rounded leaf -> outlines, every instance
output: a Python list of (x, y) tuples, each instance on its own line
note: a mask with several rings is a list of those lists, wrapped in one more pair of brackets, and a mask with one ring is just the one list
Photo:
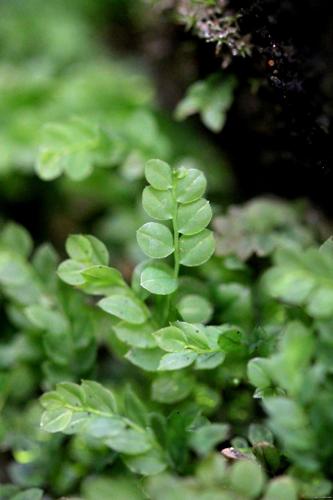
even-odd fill
[(118, 338), (123, 342), (128, 345), (132, 347), (145, 348), (151, 348), (156, 346), (156, 341), (152, 334), (153, 330), (149, 323), (145, 323), (140, 325), (136, 324), (132, 324), (125, 321), (122, 321), (115, 326), (114, 325), (114, 330)]
[(115, 451), (129, 455), (137, 455), (145, 452), (152, 448), (152, 444), (150, 439), (148, 433), (134, 429), (127, 428), (112, 436), (105, 440), (105, 444)]
[(168, 220), (172, 219), (173, 205), (173, 198), (171, 190), (164, 191), (160, 191), (148, 186), (143, 190), (142, 201), (143, 207), (147, 214), (153, 218), (159, 220)]
[(194, 294), (185, 296), (178, 302), (177, 308), (184, 321), (192, 323), (207, 323), (210, 319), (213, 313), (213, 309), (209, 301), (203, 297)]
[(165, 162), (158, 159), (152, 159), (147, 162), (145, 169), (145, 175), (147, 180), (155, 189), (160, 190), (166, 190), (172, 187), (172, 172), (170, 166)]
[(207, 183), (206, 179), (204, 175), (200, 170), (194, 169), (181, 169), (179, 172), (179, 177), (176, 186), (176, 198), (179, 203), (189, 203), (201, 198), (204, 193), (206, 189)]
[(215, 242), (213, 233), (209, 230), (205, 229), (198, 234), (191, 236), (182, 236), (180, 240), (180, 263), (185, 266), (191, 267), (198, 266), (206, 262), (213, 255), (215, 248)]
[(156, 338), (157, 343), (160, 348), (168, 352), (181, 352), (185, 350), (186, 346), (186, 337), (181, 329), (174, 326), (170, 326), (161, 329), (154, 333), (154, 337)]
[(142, 287), (147, 290), (151, 293), (159, 295), (167, 295), (173, 293), (177, 288), (177, 280), (174, 276), (173, 270), (170, 267), (163, 263), (157, 263), (146, 267), (143, 271), (141, 275), (141, 280), (140, 282)]
[(256, 498), (262, 490), (265, 481), (265, 477), (263, 472), (260, 466), (255, 462), (247, 459), (238, 461), (234, 464), (231, 470), (231, 484), (234, 489), (250, 498)]
[(81, 273), (85, 266), (85, 265), (81, 263), (71, 259), (67, 259), (59, 265), (57, 273), (61, 280), (68, 284), (75, 286), (83, 285), (85, 282), (85, 280)]
[(283, 476), (270, 481), (265, 495), (264, 500), (297, 500), (298, 497), (297, 490), (295, 483), (290, 477), (283, 477)]
[(204, 199), (200, 199), (191, 203), (180, 206), (178, 212), (178, 229), (180, 233), (187, 235), (191, 235), (196, 234), (203, 230), (209, 223), (212, 217), (212, 210), (208, 201)]
[(158, 223), (151, 222), (143, 225), (137, 232), (137, 240), (140, 247), (145, 254), (152, 258), (164, 258), (170, 255), (174, 250), (173, 241), (173, 237), (171, 231), (167, 227), (163, 225)]
[(162, 357), (158, 367), (158, 371), (163, 371), (176, 370), (184, 368), (190, 365), (194, 362), (197, 357), (196, 353), (189, 351), (182, 352), (168, 353)]
[(147, 312), (145, 306), (138, 300), (130, 296), (122, 295), (113, 295), (103, 299), (98, 302), (99, 307), (106, 312), (115, 316), (130, 323), (135, 324), (141, 324), (145, 322), (147, 318)]
[(260, 358), (254, 358), (249, 361), (247, 368), (247, 372), (250, 383), (256, 387), (263, 389), (267, 388), (271, 386), (271, 380), (267, 368), (267, 360)]

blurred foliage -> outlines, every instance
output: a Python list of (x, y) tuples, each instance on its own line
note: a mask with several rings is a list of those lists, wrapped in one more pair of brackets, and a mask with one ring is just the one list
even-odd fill
[(305, 247), (310, 246), (318, 237), (320, 241), (330, 235), (330, 228), (322, 216), (311, 207), (303, 203), (289, 203), (276, 198), (262, 198), (253, 199), (241, 206), (231, 206), (226, 215), (216, 217), (214, 226), (218, 236), (217, 251), (219, 255), (236, 255), (242, 260), (246, 260), (255, 255), (261, 257), (270, 255), (274, 250), (283, 244), (293, 245), (298, 243)]
[[(213, 213), (222, 214), (232, 186), (224, 157), (197, 130), (175, 123), (157, 104), (154, 88), (142, 59), (123, 60), (109, 52), (113, 22), (123, 22), (124, 17), (140, 24), (146, 5), (129, 0), (54, 2), (7, 0), (0, 4), (1, 163), (0, 290), (1, 337), (0, 342), (0, 498), (22, 500), (67, 498), (92, 500), (121, 499), (240, 499), (290, 500), (330, 495), (332, 488), (332, 378), (333, 250), (330, 238), (320, 247), (329, 230), (316, 213), (304, 206), (271, 199), (256, 199), (214, 218), (217, 253), (208, 261), (213, 251), (213, 236), (206, 228)], [(222, 127), (233, 86), (229, 81), (225, 101), (219, 93), (225, 82), (214, 78), (204, 85), (203, 95), (184, 114), (214, 112), (210, 127)], [(142, 210), (140, 197), (146, 161), (159, 156), (176, 168), (171, 181), (164, 162), (150, 162)], [(52, 244), (37, 244), (50, 238), (63, 253), (63, 240), (77, 231), (86, 234), (67, 238), (66, 250), (70, 258), (64, 261)], [(24, 227), (5, 220), (13, 208), (13, 219), (23, 219), (35, 233), (37, 245)], [(179, 257), (180, 273), (170, 274), (170, 254)], [(212, 210), (202, 197), (207, 183), (198, 168), (206, 173)], [(142, 251), (153, 259), (167, 258), (166, 262), (143, 261)], [(147, 222), (147, 215), (167, 224)], [(169, 295), (164, 295), (166, 282), (172, 285)], [(138, 234), (139, 249), (135, 241), (136, 230), (144, 223)]]

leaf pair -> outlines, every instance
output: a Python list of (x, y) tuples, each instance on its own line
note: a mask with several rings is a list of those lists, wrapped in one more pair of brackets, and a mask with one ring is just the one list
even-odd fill
[(222, 363), (229, 352), (237, 352), (242, 354), (244, 350), (241, 334), (237, 328), (228, 325), (222, 327), (197, 325), (178, 321), (174, 325), (161, 329), (154, 333), (157, 344), (162, 350), (168, 353), (162, 356), (159, 362), (158, 369), (160, 371), (179, 370), (195, 363), (195, 368), (199, 370), (204, 369), (214, 369)]

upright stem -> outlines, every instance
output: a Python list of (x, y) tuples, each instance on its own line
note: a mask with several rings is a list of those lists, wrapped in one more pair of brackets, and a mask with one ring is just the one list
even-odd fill
[(179, 259), (180, 261), (179, 250), (179, 243), (178, 220), (178, 205), (175, 192), (175, 184), (173, 181), (173, 222), (174, 244), (174, 276), (177, 280), (178, 277), (180, 264)]
[[(175, 193), (175, 183), (173, 183), (173, 187), (172, 191), (173, 195), (173, 217), (172, 222), (173, 226), (174, 246), (174, 276), (176, 280), (178, 278), (180, 265), (179, 244), (178, 219), (178, 205)], [(163, 318), (163, 324), (166, 324), (169, 316), (172, 295), (168, 295), (166, 298), (164, 311)]]

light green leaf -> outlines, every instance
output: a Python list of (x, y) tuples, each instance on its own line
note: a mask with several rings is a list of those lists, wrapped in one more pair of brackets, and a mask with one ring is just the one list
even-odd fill
[(94, 381), (87, 380), (83, 380), (81, 385), (83, 390), (85, 394), (87, 405), (90, 408), (101, 412), (105, 412), (111, 415), (117, 411), (117, 407), (115, 399), (113, 393), (109, 390), (104, 387), (100, 384)]
[(264, 485), (265, 480), (265, 476), (260, 466), (255, 462), (251, 460), (238, 460), (233, 466), (231, 470), (231, 483), (233, 488), (240, 493), (248, 497), (252, 498), (256, 498), (260, 493)]
[(170, 326), (159, 330), (153, 334), (155, 338), (159, 347), (164, 350), (168, 352), (181, 352), (185, 351), (187, 339), (182, 330), (174, 326)]
[(207, 351), (211, 350), (209, 342), (206, 334), (205, 329), (202, 325), (194, 325), (189, 323), (177, 321), (176, 324), (182, 330), (185, 335), (186, 339), (187, 347), (197, 352)]
[(135, 429), (125, 428), (113, 436), (110, 437), (104, 441), (107, 446), (116, 451), (130, 455), (135, 455), (143, 453), (147, 451), (152, 448), (152, 443), (148, 434), (144, 431), (140, 431)]
[(292, 478), (288, 477), (282, 477), (284, 476), (274, 479), (269, 482), (266, 493), (263, 500), (297, 500), (298, 497), (297, 490), (295, 483)]
[(172, 219), (173, 209), (173, 199), (171, 190), (164, 191), (160, 191), (148, 186), (143, 190), (142, 201), (143, 207), (147, 214), (155, 219), (160, 220), (168, 220)]
[(254, 423), (249, 426), (248, 434), (248, 438), (251, 444), (254, 445), (261, 442), (265, 442), (268, 443), (273, 444), (273, 435), (271, 431), (266, 427), (260, 424), (256, 424)]
[(187, 295), (181, 298), (181, 299), (177, 305), (177, 308), (184, 321), (192, 323), (207, 323), (210, 319), (213, 313), (213, 309), (211, 305), (207, 299), (198, 295)]
[(171, 254), (174, 250), (173, 237), (171, 231), (167, 227), (163, 225), (158, 223), (151, 222), (143, 225), (137, 232), (137, 240), (140, 247), (145, 254), (152, 258), (164, 258)]
[(71, 259), (67, 259), (60, 264), (58, 268), (57, 273), (61, 280), (70, 285), (75, 286), (84, 285), (85, 281), (84, 277), (81, 275), (81, 271), (85, 269), (85, 265), (79, 262), (75, 261)]
[(227, 424), (213, 423), (214, 424), (209, 423), (191, 432), (190, 443), (191, 448), (195, 450), (198, 455), (205, 456), (213, 450), (217, 444), (221, 443), (227, 439), (229, 431), (229, 427)]
[(161, 403), (172, 404), (183, 400), (191, 393), (194, 387), (194, 382), (193, 377), (182, 372), (175, 372), (173, 373), (163, 374), (154, 380), (152, 386), (151, 391), (153, 400)]
[(195, 369), (200, 370), (213, 369), (220, 365), (224, 361), (225, 357), (225, 353), (221, 352), (211, 352), (213, 353), (199, 354), (195, 362)]
[(41, 305), (35, 304), (25, 309), (27, 315), (30, 321), (38, 328), (51, 331), (55, 333), (60, 333), (65, 332), (69, 329), (69, 325), (66, 317), (58, 311), (52, 310), (46, 307)]
[(147, 348), (151, 348), (156, 346), (156, 341), (153, 335), (154, 328), (148, 323), (140, 324), (132, 324), (125, 321), (122, 321), (113, 327), (118, 339), (130, 346), (135, 347), (146, 349)]
[(132, 348), (125, 356), (131, 363), (146, 371), (150, 372), (154, 372), (158, 370), (159, 364), (164, 352), (158, 348), (148, 349)]
[(69, 425), (72, 418), (72, 411), (65, 408), (60, 408), (62, 409), (57, 409), (44, 412), (41, 419), (41, 426), (42, 430), (53, 433), (58, 432), (65, 430), (68, 425)]
[(107, 265), (109, 257), (107, 249), (103, 243), (93, 236), (89, 235), (82, 235), (78, 234), (76, 235), (71, 235), (67, 238), (66, 245), (66, 250), (69, 255), (73, 260), (86, 264)]
[(267, 388), (271, 386), (271, 379), (269, 375), (268, 368), (268, 360), (260, 358), (254, 358), (249, 361), (247, 369), (248, 376), (250, 383), (259, 388), (259, 389), (263, 389)]
[(86, 412), (85, 424), (82, 430), (86, 434), (94, 438), (100, 439), (101, 438), (107, 438), (118, 435), (119, 433), (124, 431), (126, 427), (126, 421), (122, 417), (116, 416), (105, 417), (95, 416), (89, 416)]
[(145, 289), (154, 294), (161, 295), (168, 295), (174, 292), (177, 288), (177, 280), (174, 276), (173, 270), (170, 267), (163, 263), (156, 263), (148, 266), (144, 269), (141, 275), (141, 286)]
[(322, 319), (329, 318), (333, 316), (333, 281), (331, 286), (324, 286), (312, 292), (309, 297), (307, 307), (308, 314), (315, 318)]
[(135, 324), (141, 324), (145, 322), (148, 316), (148, 312), (144, 304), (135, 298), (128, 295), (115, 294), (108, 297), (102, 299), (98, 302), (98, 306), (104, 311), (130, 323)]
[(193, 352), (178, 352), (172, 353), (167, 354), (162, 357), (157, 370), (161, 371), (178, 370), (186, 367), (190, 365), (194, 362), (197, 357), (197, 354)]
[(132, 456), (128, 456), (122, 457), (126, 465), (132, 472), (136, 474), (140, 474), (144, 476), (151, 476), (162, 473), (167, 467), (167, 463), (162, 454), (158, 449), (152, 449), (147, 452), (141, 455)]
[(0, 238), (0, 245), (4, 245), (6, 249), (10, 250), (23, 256), (24, 257), (28, 257), (32, 250), (33, 244), (31, 237), (27, 230), (24, 227), (12, 222), (6, 224), (2, 230)]
[(85, 281), (84, 285), (86, 285), (84, 289), (88, 288), (89, 293), (95, 293), (102, 294), (110, 288), (113, 287), (126, 287), (124, 280), (120, 272), (116, 269), (107, 266), (99, 265), (95, 265), (84, 269), (81, 273)]
[(203, 173), (199, 170), (195, 169), (179, 169), (178, 173), (178, 179), (176, 185), (176, 198), (179, 203), (189, 203), (201, 198), (204, 193), (206, 189), (207, 182), (205, 177)]
[(166, 162), (156, 159), (152, 159), (147, 162), (145, 169), (145, 174), (147, 181), (151, 184), (153, 188), (160, 190), (166, 190), (172, 187), (172, 172), (170, 166)]
[(206, 229), (197, 234), (192, 236), (182, 236), (180, 239), (180, 263), (185, 266), (191, 267), (198, 266), (206, 262), (213, 255), (215, 248), (215, 243), (214, 236), (212, 232)]
[(37, 488), (30, 488), (26, 490), (25, 490), (10, 497), (10, 500), (42, 500), (43, 495), (43, 491), (41, 489)]
[(204, 229), (209, 223), (212, 217), (212, 210), (210, 204), (207, 200), (201, 198), (201, 199), (195, 201), (184, 205), (180, 205), (178, 212), (178, 228), (180, 233), (187, 235), (193, 235), (198, 233)]
[(148, 412), (146, 407), (141, 400), (130, 386), (127, 386), (125, 391), (124, 398), (124, 407), (127, 418), (134, 422), (143, 428), (147, 427), (149, 423)]
[(82, 406), (85, 402), (85, 396), (84, 392), (80, 386), (76, 384), (68, 382), (63, 382), (56, 385), (56, 390), (58, 397), (62, 399), (62, 401), (71, 406), (78, 407)]

